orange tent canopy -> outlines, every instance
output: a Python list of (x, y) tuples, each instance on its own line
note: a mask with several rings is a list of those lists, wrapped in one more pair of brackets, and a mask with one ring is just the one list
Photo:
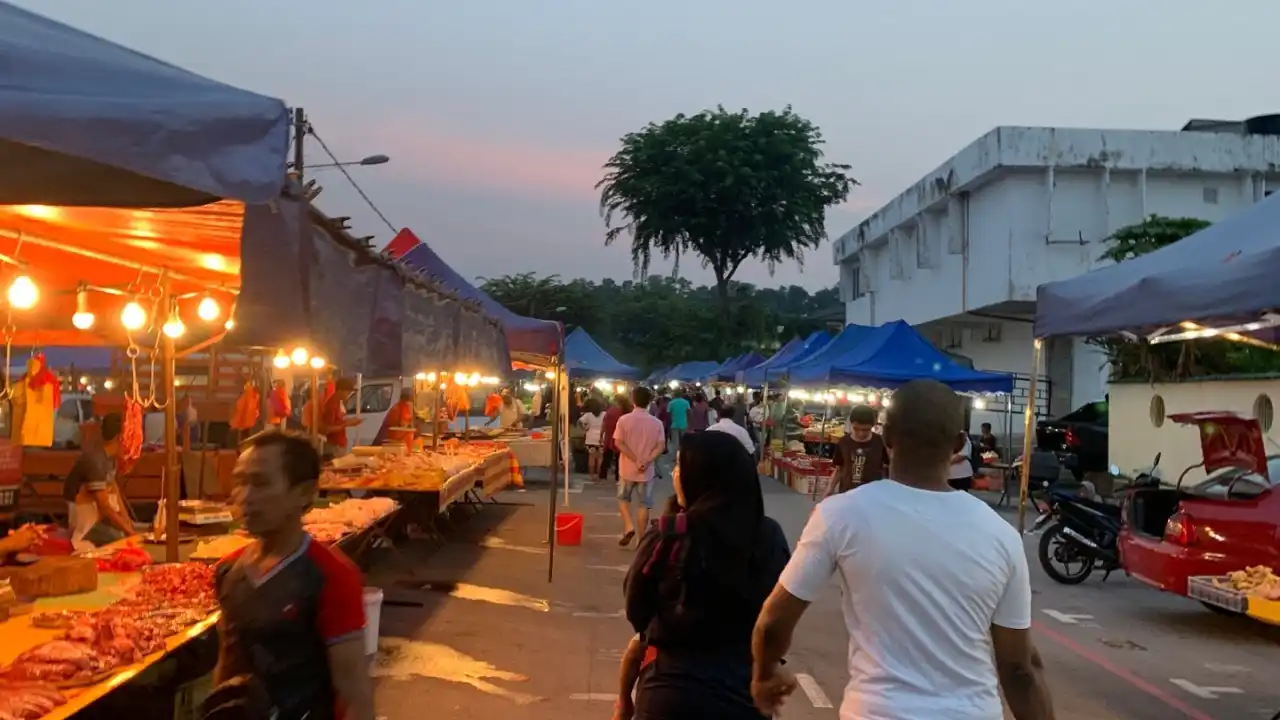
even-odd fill
[[(41, 293), (37, 304), (29, 310), (8, 308), (9, 317), (0, 320), (11, 343), (27, 345), (124, 345), (129, 341), (119, 318), (122, 307), (136, 296), (156, 328), (164, 322), (163, 310), (157, 307), (161, 274), (169, 280), (171, 292), (179, 298), (179, 315), (191, 330), (205, 324), (196, 317), (196, 307), (205, 292), (211, 293), (225, 310), (215, 328), (218, 333), (240, 287), (240, 250), (244, 213), (242, 202), (221, 201), (197, 207), (172, 209), (141, 209), (21, 205), (0, 207), (0, 289), (7, 288), (16, 276), (24, 274), (31, 278)], [(89, 310), (97, 316), (94, 326), (85, 332), (74, 327), (71, 319), (77, 308), (77, 289), (87, 284)]]

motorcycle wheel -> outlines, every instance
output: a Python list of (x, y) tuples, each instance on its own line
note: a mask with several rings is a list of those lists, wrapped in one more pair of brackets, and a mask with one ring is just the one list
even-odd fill
[[(1092, 574), (1095, 564), (1094, 560), (1083, 552), (1079, 545), (1064, 533), (1064, 526), (1060, 523), (1056, 523), (1044, 531), (1039, 542), (1038, 556), (1042, 567), (1050, 578), (1061, 584), (1073, 585), (1082, 583)], [(1057, 564), (1061, 564), (1064, 569), (1060, 570)], [(1073, 569), (1075, 565), (1079, 565), (1079, 569)]]

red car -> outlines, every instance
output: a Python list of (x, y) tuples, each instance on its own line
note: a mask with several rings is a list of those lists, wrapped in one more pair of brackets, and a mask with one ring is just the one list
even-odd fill
[(1280, 472), (1280, 455), (1271, 455), (1266, 458), (1269, 479), (1249, 470), (1232, 467), (1218, 469), (1196, 484), (1176, 489), (1165, 487), (1134, 490), (1125, 502), (1119, 544), (1121, 560), (1126, 574), (1156, 588), (1186, 596), (1188, 589), (1188, 577), (1223, 574), (1262, 564), (1280, 573), (1280, 488), (1276, 487)]

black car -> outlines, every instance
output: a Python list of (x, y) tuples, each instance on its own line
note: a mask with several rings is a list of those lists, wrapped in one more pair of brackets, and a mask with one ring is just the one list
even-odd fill
[(1063, 417), (1038, 422), (1036, 426), (1037, 450), (1055, 453), (1077, 480), (1082, 480), (1086, 473), (1107, 471), (1109, 467), (1108, 404), (1105, 400), (1086, 404)]

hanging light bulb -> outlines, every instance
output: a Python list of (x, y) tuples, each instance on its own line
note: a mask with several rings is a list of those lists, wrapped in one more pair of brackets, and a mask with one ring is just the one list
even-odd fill
[(438, 375), (434, 372), (430, 372), (426, 374), (426, 378), (427, 382), (431, 383), (435, 383)]
[(327, 361), (323, 357), (317, 356), (312, 356), (309, 361), (310, 367), (316, 370), (321, 370), (327, 365)]
[(170, 313), (168, 318), (162, 327), (162, 332), (169, 338), (177, 338), (182, 336), (185, 332), (186, 328), (178, 313), (176, 303), (170, 308)]
[(211, 295), (205, 294), (198, 305), (197, 310), (198, 317), (206, 322), (210, 322), (218, 318), (221, 312), (221, 308), (215, 299)]
[(134, 331), (141, 329), (147, 323), (147, 316), (146, 312), (136, 300), (130, 300), (124, 307), (120, 315), (121, 322), (127, 330)]
[(481, 376), (477, 373), (473, 373), (468, 380), (468, 385), (473, 387), (479, 385), (481, 381)]
[(303, 366), (307, 364), (309, 356), (308, 351), (303, 347), (299, 346), (294, 348), (290, 355), (290, 358), (293, 364), (299, 366)]
[(81, 330), (88, 330), (94, 325), (96, 318), (89, 305), (88, 291), (83, 286), (77, 290), (76, 299), (76, 310), (73, 315), (72, 322), (74, 327)]
[(285, 369), (289, 367), (290, 363), (290, 359), (283, 349), (279, 349), (273, 359), (273, 366), (278, 369)]
[(30, 309), (36, 304), (39, 298), (39, 291), (35, 284), (29, 276), (20, 275), (13, 280), (8, 289), (8, 299), (11, 306), (17, 309)]
[(455, 385), (464, 385), (467, 381), (467, 374), (459, 372), (455, 372), (453, 376), (453, 381)]
[(224, 330), (228, 331), (232, 330), (235, 326), (235, 322), (233, 318), (228, 318), (224, 324)]

